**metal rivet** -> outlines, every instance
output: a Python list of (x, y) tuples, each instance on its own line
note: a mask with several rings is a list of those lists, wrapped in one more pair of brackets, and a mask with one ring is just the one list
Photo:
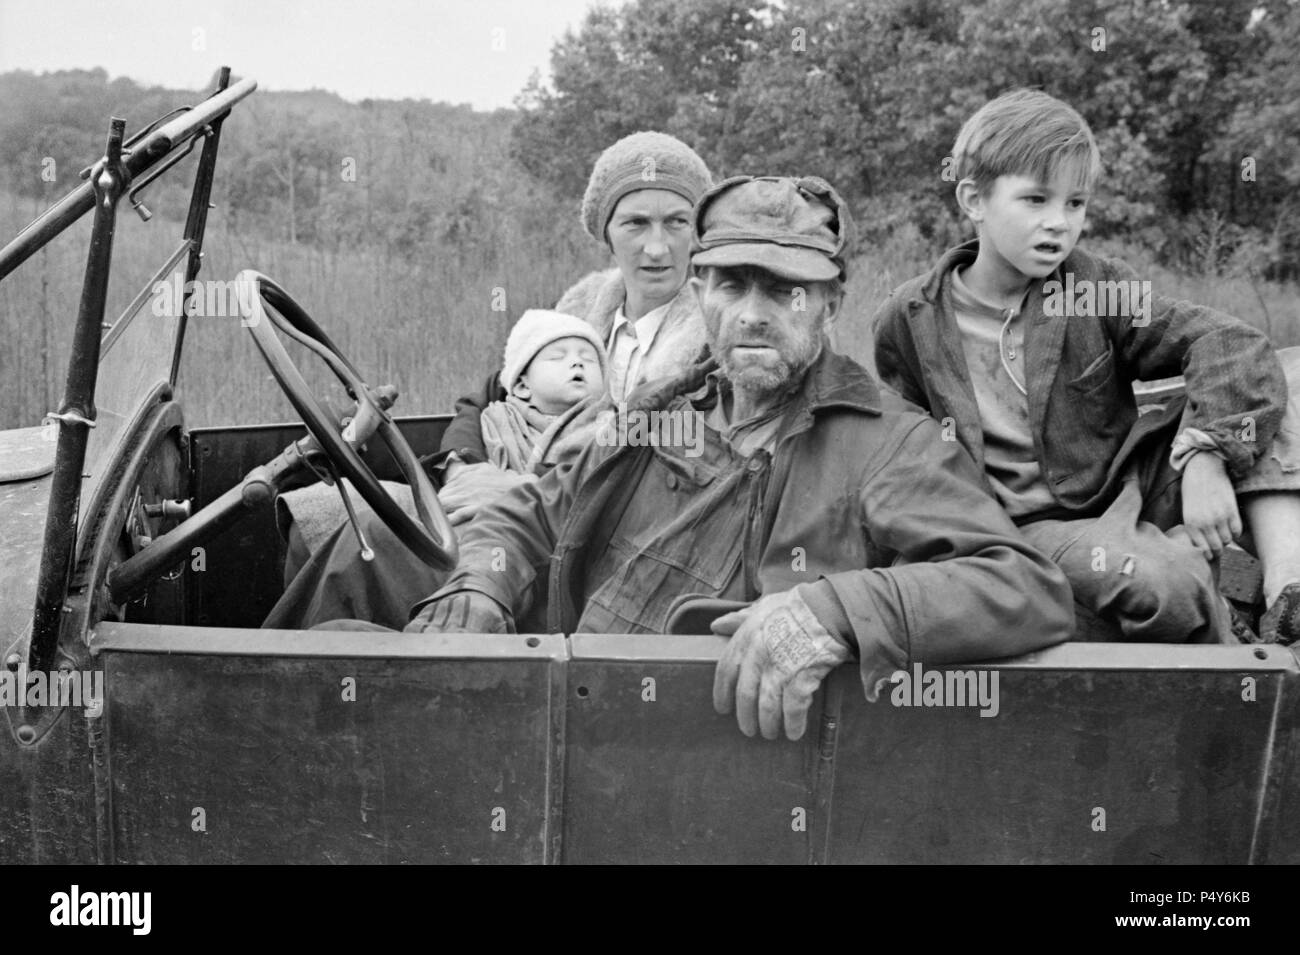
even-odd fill
[(32, 743), (36, 737), (36, 730), (30, 725), (24, 724), (17, 727), (16, 734), (19, 742), (26, 744)]
[(11, 671), (16, 671), (19, 667), (21, 663), (21, 656), (17, 653), (10, 653), (5, 661), (5, 666)]

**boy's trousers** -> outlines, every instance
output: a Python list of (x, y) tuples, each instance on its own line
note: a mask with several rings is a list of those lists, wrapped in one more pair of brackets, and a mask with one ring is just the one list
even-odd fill
[[(1033, 521), (1019, 525), (1026, 538), (1055, 561), (1069, 577), (1080, 612), (1080, 639), (1115, 639), (1114, 627), (1123, 641), (1233, 643), (1229, 608), (1220, 596), (1211, 566), (1190, 542), (1183, 531), (1180, 475), (1168, 464), (1170, 447), (1181, 421), (1183, 401), (1179, 399), (1142, 417), (1134, 430), (1145, 437), (1134, 444), (1121, 492), (1105, 512), (1094, 518)], [(1239, 495), (1266, 491), (1300, 492), (1300, 347), (1277, 352), (1288, 378), (1289, 401), (1277, 439), (1253, 470), (1234, 483)], [(1087, 625), (1094, 614), (1110, 628)]]

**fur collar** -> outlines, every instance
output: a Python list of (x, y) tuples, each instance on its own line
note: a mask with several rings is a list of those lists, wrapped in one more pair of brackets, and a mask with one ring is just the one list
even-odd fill
[[(689, 284), (684, 284), (670, 303), (649, 355), (641, 360), (639, 383), (687, 373), (702, 357), (707, 347), (707, 334), (697, 298)], [(622, 276), (618, 268), (605, 271), (591, 273), (567, 291), (556, 306), (556, 310), (582, 318), (592, 325), (603, 341), (608, 342), (616, 311), (625, 303), (626, 290)]]

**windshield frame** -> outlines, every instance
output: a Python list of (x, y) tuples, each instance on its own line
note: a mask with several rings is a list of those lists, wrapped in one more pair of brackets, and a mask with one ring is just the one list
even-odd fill
[[(57, 411), (46, 417), (58, 427), (28, 655), (31, 670), (47, 670), (54, 661), (75, 558), (89, 546), (78, 518), (100, 504), (114, 463), (144, 410), (172, 394), (180, 363), (188, 305), (199, 269), (222, 123), (234, 105), (257, 89), (251, 77), (231, 85), (229, 67), (221, 68), (214, 93), (198, 105), (174, 110), (124, 141), (125, 120), (112, 118), (104, 156), (89, 168), (87, 179), (24, 229), (0, 251), (0, 281), (93, 208), (95, 212), (64, 395)], [(202, 143), (182, 242), (112, 326), (105, 325), (104, 316), (118, 204), (172, 168)], [(159, 294), (171, 295), (165, 276), (174, 275), (184, 260), (182, 305), (159, 340), (170, 354), (150, 358), (131, 354), (133, 339), (152, 330), (135, 320)], [(123, 362), (141, 370), (140, 380), (117, 380), (131, 374), (127, 369), (104, 378), (108, 388), (121, 391), (101, 419), (99, 370), (108, 358), (110, 371)], [(167, 366), (166, 376), (148, 373), (150, 367)]]

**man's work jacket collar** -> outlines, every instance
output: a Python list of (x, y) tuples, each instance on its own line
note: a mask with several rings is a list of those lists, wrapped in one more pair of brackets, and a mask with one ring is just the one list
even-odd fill
[[(882, 395), (878, 383), (864, 368), (851, 359), (831, 350), (826, 342), (820, 355), (798, 383), (790, 387), (792, 395), (786, 414), (793, 419), (806, 419), (806, 426), (811, 426), (813, 416), (829, 409), (843, 408), (877, 416), (882, 410)], [(627, 405), (630, 410), (650, 410), (664, 407), (679, 397), (702, 407), (710, 407), (717, 401), (719, 390), (731, 387), (729, 382), (722, 378), (716, 360), (711, 357), (683, 377), (646, 383), (629, 395)], [(784, 431), (803, 430), (786, 427)]]

